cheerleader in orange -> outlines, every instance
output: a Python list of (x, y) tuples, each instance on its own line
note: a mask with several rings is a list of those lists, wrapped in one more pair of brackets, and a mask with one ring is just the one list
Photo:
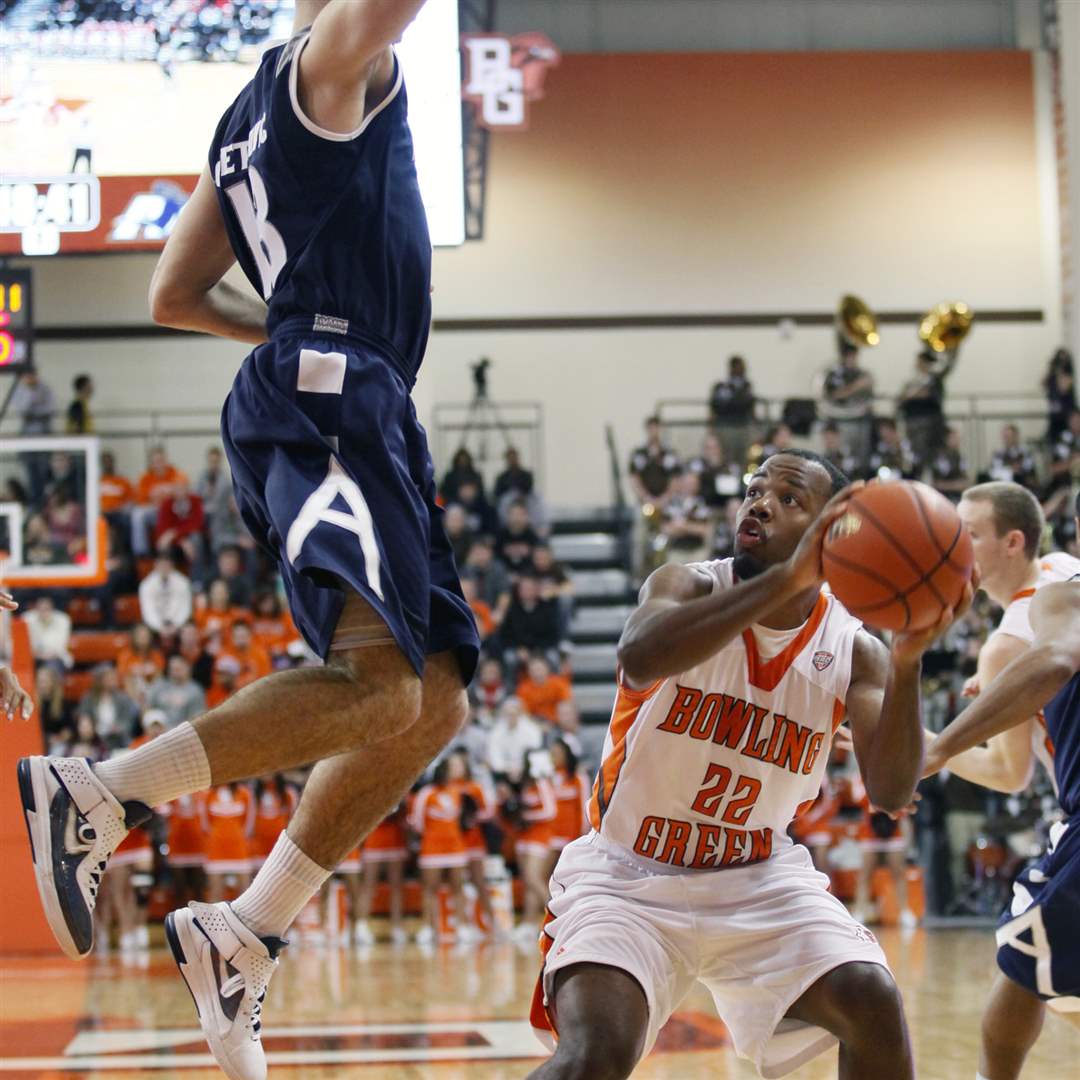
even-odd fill
[(294, 787), (287, 782), (282, 774), (273, 774), (256, 781), (254, 791), (254, 820), (251, 838), (250, 853), (252, 869), (257, 870), (265, 862), (280, 834), (286, 827), (298, 804), (298, 796)]
[(538, 759), (550, 759), (546, 753), (534, 751), (525, 753), (523, 771), (518, 785), (522, 827), (516, 839), (516, 853), (519, 870), (524, 888), (523, 917), (519, 929), (522, 935), (537, 933), (547, 903), (549, 871), (551, 866), (550, 845), (553, 827), (557, 814), (557, 802), (554, 787)]
[(407, 934), (403, 925), (404, 901), (404, 869), (408, 854), (405, 830), (405, 808), (403, 803), (376, 827), (361, 846), (352, 853), (338, 869), (345, 875), (345, 883), (353, 925), (353, 943), (359, 947), (371, 946), (376, 940), (369, 921), (375, 889), (380, 878), (384, 876), (389, 890), (390, 942), (396, 945), (407, 943)]
[(254, 826), (255, 804), (251, 790), (245, 785), (235, 782), (215, 788), (201, 797), (200, 810), (206, 845), (207, 902), (212, 903), (225, 899), (230, 877), (238, 893), (247, 887), (250, 875), (249, 845)]
[[(467, 876), (475, 891), (485, 930), (490, 932), (495, 925), (491, 899), (485, 877), (485, 862), (488, 852), (481, 824), (492, 820), (494, 816), (494, 794), (473, 778), (470, 768), (468, 750), (458, 748), (450, 756), (458, 761), (463, 778), (458, 784), (463, 800), (463, 812), (464, 840), (468, 859)], [(459, 928), (459, 936), (466, 938), (474, 936), (475, 927), (462, 924)]]
[(146, 923), (146, 909), (138, 903), (136, 876), (152, 873), (153, 855), (149, 834), (142, 828), (135, 828), (129, 832), (110, 859), (97, 907), (102, 944), (108, 943), (110, 930), (116, 926), (120, 950), (125, 953), (146, 949), (149, 945), (149, 932)]
[(588, 831), (587, 808), (590, 787), (588, 778), (579, 767), (577, 756), (566, 741), (558, 739), (549, 747), (554, 771), (552, 782), (556, 799), (556, 816), (552, 826), (552, 834), (549, 846), (556, 858), (565, 846)]
[(428, 944), (439, 939), (440, 934), (439, 887), (445, 878), (454, 896), (458, 927), (464, 924), (464, 874), (468, 859), (461, 823), (462, 803), (460, 784), (464, 777), (461, 763), (448, 756), (436, 766), (432, 781), (417, 792), (409, 816), (409, 825), (421, 838), (419, 861), (426, 924), (416, 934), (417, 944)]
[[(111, 927), (116, 926), (121, 951), (125, 953), (149, 948), (149, 932), (146, 923), (146, 906), (139, 903), (136, 880), (153, 872), (153, 852), (149, 833), (142, 828), (134, 828), (123, 840), (110, 860), (99, 901), (98, 910), (103, 942), (108, 942)], [(133, 739), (129, 747), (118, 752), (116, 756), (128, 753), (149, 741), (165, 730), (163, 714), (156, 710), (148, 710), (143, 719), (144, 734)]]
[(873, 807), (869, 800), (862, 778), (856, 769), (851, 779), (851, 792), (853, 799), (863, 808), (858, 837), (862, 853), (862, 862), (857, 881), (853, 916), (864, 925), (880, 921), (879, 915), (871, 901), (871, 888), (873, 873), (882, 859), (892, 875), (897, 903), (900, 907), (899, 921), (903, 928), (910, 929), (918, 926), (918, 918), (908, 904), (907, 893), (907, 852), (911, 842), (910, 826), (906, 815), (902, 813), (895, 817)]
[(202, 901), (205, 889), (205, 840), (201, 820), (198, 795), (184, 795), (157, 810), (167, 821), (167, 860), (173, 879), (175, 907), (184, 906), (193, 900)]

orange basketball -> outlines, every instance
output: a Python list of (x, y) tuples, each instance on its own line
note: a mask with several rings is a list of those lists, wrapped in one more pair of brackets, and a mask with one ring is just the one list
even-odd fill
[(824, 573), (831, 589), (852, 615), (869, 625), (883, 630), (916, 630), (928, 627), (959, 600), (975, 566), (972, 545), (952, 503), (928, 485), (917, 482), (872, 483), (852, 496), (848, 511), (831, 526), (823, 548)]

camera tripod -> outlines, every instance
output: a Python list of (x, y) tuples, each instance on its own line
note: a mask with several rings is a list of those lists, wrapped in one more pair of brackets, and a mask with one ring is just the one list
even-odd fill
[(495, 403), (489, 398), (487, 369), (491, 366), (490, 358), (483, 358), (471, 366), (474, 392), (466, 413), (459, 446), (466, 449), (470, 436), (476, 436), (477, 462), (486, 462), (488, 458), (488, 433), (493, 430), (500, 434), (506, 451), (513, 448), (508, 426)]

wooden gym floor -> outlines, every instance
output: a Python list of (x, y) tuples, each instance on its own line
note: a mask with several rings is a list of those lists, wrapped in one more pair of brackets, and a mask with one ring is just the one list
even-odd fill
[[(271, 1077), (418, 1080), (508, 1080), (525, 1076), (541, 1054), (526, 1020), (537, 964), (534, 950), (501, 943), (423, 952), (414, 944), (398, 949), (381, 945), (364, 953), (305, 944), (287, 950), (271, 988), (264, 1017)], [(75, 964), (62, 959), (7, 959), (0, 962), (0, 1080), (62, 1080), (78, 1076), (104, 1080), (207, 1080), (221, 1076), (207, 1057), (188, 994), (167, 953), (157, 948), (141, 965), (112, 956)], [(984, 930), (919, 930), (904, 938), (896, 929), (880, 935), (905, 997), (916, 1049), (919, 1080), (972, 1080), (975, 1074), (979, 1016), (993, 969), (993, 934)], [(698, 988), (665, 1029), (657, 1048), (634, 1075), (653, 1080), (754, 1077), (757, 1071), (734, 1056), (706, 993)], [(1024, 1073), (1025, 1080), (1064, 1080), (1080, 1057), (1080, 1032), (1051, 1016)], [(835, 1077), (835, 1051), (791, 1074), (800, 1080)]]

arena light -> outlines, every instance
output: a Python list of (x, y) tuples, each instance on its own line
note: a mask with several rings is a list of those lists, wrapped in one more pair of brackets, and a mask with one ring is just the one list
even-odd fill
[(465, 238), (460, 73), (458, 37), (458, 9), (456, 0), (429, 0), (398, 46), (398, 53), (404, 71), (409, 99), (409, 118), (414, 140), (416, 165), (433, 244), (437, 246), (461, 245)]

